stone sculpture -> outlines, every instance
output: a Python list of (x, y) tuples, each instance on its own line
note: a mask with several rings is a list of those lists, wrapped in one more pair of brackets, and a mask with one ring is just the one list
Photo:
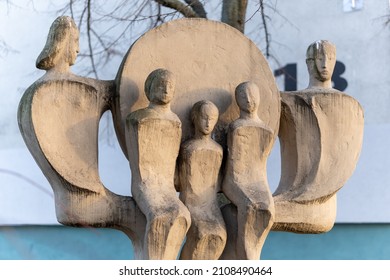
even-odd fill
[(18, 110), (18, 124), (23, 137), (30, 151), (53, 189), (54, 193), (57, 219), (60, 223), (71, 226), (90, 227), (108, 227), (120, 229), (130, 237), (137, 252), (141, 251), (145, 221), (143, 216), (131, 197), (117, 195), (108, 190), (101, 182), (98, 170), (98, 127), (100, 118), (105, 111), (109, 109), (115, 92), (113, 81), (102, 81), (78, 76), (70, 72), (70, 66), (74, 64), (78, 51), (78, 30), (74, 22), (70, 17), (63, 16), (56, 19), (51, 26), (46, 44), (37, 60), (37, 67), (47, 71), (44, 75), (27, 89), (20, 102)]
[(137, 110), (129, 114), (126, 121), (127, 143), (129, 159), (132, 175), (131, 188), (133, 197), (146, 217), (147, 222), (144, 240), (144, 259), (176, 259), (181, 246), (191, 222), (189, 211), (178, 198), (174, 185), (174, 178), (176, 162), (179, 152), (181, 137), (181, 120), (171, 111), (170, 104), (174, 96), (175, 82), (174, 74), (165, 69), (157, 69), (150, 73), (145, 82), (145, 92), (150, 103), (148, 107)]
[(356, 100), (344, 93), (332, 88), (331, 78), (336, 61), (336, 47), (328, 41), (323, 40), (314, 42), (307, 48), (306, 61), (310, 77), (308, 88), (300, 91), (281, 93), (282, 103), (282, 110), (279, 134), (281, 146), (282, 171), (279, 185), (274, 194), (277, 221), (274, 225), (274, 230), (279, 230), (306, 233), (317, 233), (329, 231), (333, 226), (336, 215), (336, 193), (353, 173), (359, 157), (362, 144), (364, 121), (362, 108)]
[(171, 109), (180, 118), (182, 125), (182, 142), (190, 139), (193, 135), (190, 113), (192, 106), (200, 100), (208, 100), (212, 102), (218, 107), (220, 115), (214, 131), (214, 138), (221, 146), (226, 147), (226, 130), (230, 122), (239, 117), (239, 109), (233, 100), (236, 86), (243, 81), (250, 80), (259, 85), (262, 103), (258, 110), (259, 117), (274, 131), (272, 141), (276, 140), (279, 123), (280, 109), (280, 96), (272, 73), (265, 58), (254, 44), (239, 32), (229, 26), (216, 22), (199, 19), (182, 19), (167, 23), (146, 33), (133, 44), (126, 55), (116, 77), (117, 94), (114, 100), (113, 113), (115, 127), (119, 142), (126, 156), (130, 158), (126, 135), (126, 117), (132, 112), (148, 106), (148, 100), (142, 90), (145, 80), (149, 73), (162, 66), (174, 73), (176, 78), (175, 97), (171, 102)]
[(219, 174), (223, 156), (223, 151), (221, 146), (211, 138), (211, 134), (218, 120), (218, 109), (211, 101), (200, 101), (195, 103), (191, 111), (191, 118), (194, 125), (195, 134), (193, 138), (183, 143), (180, 153), (180, 158), (178, 166), (179, 172), (179, 184), (180, 198), (189, 210), (191, 214), (191, 226), (187, 235), (187, 238), (181, 253), (181, 259), (218, 259), (222, 253), (226, 242), (226, 230), (224, 221), (218, 205), (217, 196), (219, 189)]
[(259, 259), (262, 247), (267, 236), (273, 224), (275, 211), (272, 195), (268, 185), (266, 171), (266, 163), (272, 147), (273, 132), (268, 128), (258, 116), (257, 109), (260, 104), (259, 90), (256, 84), (249, 82), (244, 82), (237, 86), (235, 93), (237, 103), (240, 110), (240, 117), (230, 124), (228, 132), (228, 152), (225, 172), (222, 187), (222, 191), (227, 197), (237, 208), (237, 223), (236, 258), (241, 259)]
[[(335, 47), (327, 41), (318, 41), (308, 48), (307, 62), (310, 75), (309, 88), (298, 92), (279, 92), (267, 61), (255, 45), (241, 33), (227, 25), (203, 19), (183, 19), (169, 22), (149, 31), (131, 46), (122, 63), (114, 81), (102, 81), (78, 76), (69, 71), (78, 54), (78, 29), (70, 17), (58, 17), (50, 29), (46, 45), (37, 61), (37, 67), (47, 72), (27, 89), (21, 100), (18, 110), (19, 127), (26, 144), (54, 191), (57, 220), (64, 225), (84, 227), (108, 227), (122, 230), (132, 241), (136, 258), (147, 259), (238, 259), (258, 259), (269, 229), (307, 233), (327, 232), (333, 225), (336, 211), (336, 193), (353, 172), (361, 149), (363, 128), (363, 112), (358, 102), (351, 97), (331, 88), (331, 76), (335, 59)], [(117, 136), (123, 152), (128, 159), (132, 174), (132, 197), (122, 196), (113, 193), (101, 183), (98, 168), (98, 130), (100, 117), (107, 109), (112, 112)], [(266, 161), (279, 132), (282, 149), (282, 174), (279, 186), (273, 197), (269, 191), (266, 173)], [(219, 209), (216, 204), (216, 191), (221, 191), (231, 200)], [(190, 114), (195, 126), (193, 131)], [(176, 194), (175, 183), (180, 194)], [(187, 239), (180, 251), (187, 233)]]

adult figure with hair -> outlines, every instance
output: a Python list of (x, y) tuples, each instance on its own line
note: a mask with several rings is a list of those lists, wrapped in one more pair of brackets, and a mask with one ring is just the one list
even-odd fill
[[(20, 102), (18, 110), (18, 122), (21, 133), (30, 151), (52, 187), (54, 192), (57, 219), (62, 224), (76, 226), (111, 227), (121, 229), (132, 239), (136, 251), (141, 251), (141, 246), (139, 236), (143, 234), (145, 222), (141, 212), (137, 208), (132, 198), (114, 194), (104, 186), (100, 179), (98, 165), (98, 142), (99, 122), (103, 113), (109, 109), (114, 92), (114, 81), (101, 81), (76, 75), (71, 72), (70, 68), (75, 62), (79, 49), (79, 32), (75, 23), (72, 18), (65, 16), (60, 16), (53, 23), (50, 28), (46, 43), (36, 62), (37, 69), (47, 70), (45, 74), (26, 90)], [(135, 225), (133, 218), (138, 213), (142, 215)]]
[(224, 221), (218, 205), (217, 194), (220, 188), (219, 183), (219, 174), (223, 156), (223, 150), (221, 146), (211, 138), (211, 134), (218, 120), (219, 113), (217, 108), (212, 102), (203, 100), (194, 104), (191, 111), (191, 119), (194, 126), (194, 134), (193, 138), (183, 143), (180, 152), (178, 169), (180, 185), (179, 189), (180, 193), (180, 198), (188, 208), (191, 214), (191, 226), (187, 235), (186, 242), (181, 253), (181, 259), (192, 259), (197, 260), (214, 259), (218, 259), (222, 253), (226, 242), (226, 230)]
[(145, 108), (137, 110), (129, 114), (126, 120), (126, 142), (132, 176), (131, 189), (133, 197), (146, 217), (147, 222), (144, 240), (144, 259), (176, 259), (191, 222), (189, 211), (180, 200), (177, 195), (174, 184), (176, 161), (179, 153), (181, 138), (181, 122), (177, 115), (171, 111), (170, 104), (174, 96), (175, 80), (174, 74), (165, 69), (156, 69), (150, 73), (146, 79), (144, 90), (150, 104)]
[(266, 162), (272, 148), (273, 136), (272, 130), (265, 125), (258, 115), (258, 108), (260, 101), (259, 88), (254, 82), (244, 82), (237, 86), (235, 92), (235, 96), (237, 104), (240, 110), (240, 116), (229, 125), (227, 140), (228, 153), (226, 163), (225, 175), (222, 186), (222, 191), (237, 209), (237, 233), (230, 236), (236, 236), (236, 243), (234, 247), (235, 252), (230, 252), (228, 258), (254, 260), (259, 259), (264, 242), (273, 224), (275, 211), (272, 197), (267, 180), (266, 167)]
[(72, 18), (65, 16), (61, 16), (54, 21), (50, 29), (46, 44), (37, 59), (36, 63), (36, 67), (43, 70), (46, 70), (50, 73), (56, 72), (59, 73), (70, 73), (70, 66), (74, 65), (79, 51), (79, 32), (77, 27)]

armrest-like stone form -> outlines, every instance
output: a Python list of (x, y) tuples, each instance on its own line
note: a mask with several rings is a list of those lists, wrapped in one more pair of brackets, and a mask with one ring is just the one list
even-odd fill
[(131, 238), (136, 248), (141, 248), (145, 223), (145, 219), (131, 197), (120, 196), (109, 191), (101, 182), (98, 170), (98, 134), (99, 122), (102, 114), (110, 108), (115, 88), (113, 81), (102, 81), (81, 77), (71, 73), (69, 67), (74, 63), (78, 50), (78, 31), (72, 19), (68, 17), (59, 17), (53, 24), (50, 30), (47, 43), (37, 61), (37, 67), (47, 71), (45, 75), (28, 88), (21, 99), (18, 110), (18, 122), (21, 133), (31, 153), (50, 184), (54, 192), (56, 213), (59, 222), (66, 225), (85, 227), (107, 227), (121, 229)]

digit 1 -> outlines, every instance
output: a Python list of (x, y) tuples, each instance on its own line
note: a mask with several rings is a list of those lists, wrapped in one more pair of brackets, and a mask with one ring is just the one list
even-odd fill
[(282, 68), (280, 68), (274, 71), (275, 78), (279, 76), (284, 75), (284, 90), (287, 91), (296, 91), (297, 89), (297, 64), (295, 63), (290, 63), (292, 64), (288, 64)]

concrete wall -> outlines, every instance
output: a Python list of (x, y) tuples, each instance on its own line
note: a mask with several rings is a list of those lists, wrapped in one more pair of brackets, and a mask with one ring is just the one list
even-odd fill
[[(17, 226), (15, 227), (0, 227), (0, 260), (10, 259), (15, 260), (120, 260), (134, 259), (131, 244), (125, 235), (118, 231), (105, 229), (96, 229), (74, 228), (59, 226)], [(262, 259), (275, 260), (390, 260), (390, 244), (387, 239), (390, 234), (390, 224), (336, 224), (332, 231), (325, 234), (315, 235), (307, 235), (279, 232), (271, 232), (266, 240), (262, 253)]]

